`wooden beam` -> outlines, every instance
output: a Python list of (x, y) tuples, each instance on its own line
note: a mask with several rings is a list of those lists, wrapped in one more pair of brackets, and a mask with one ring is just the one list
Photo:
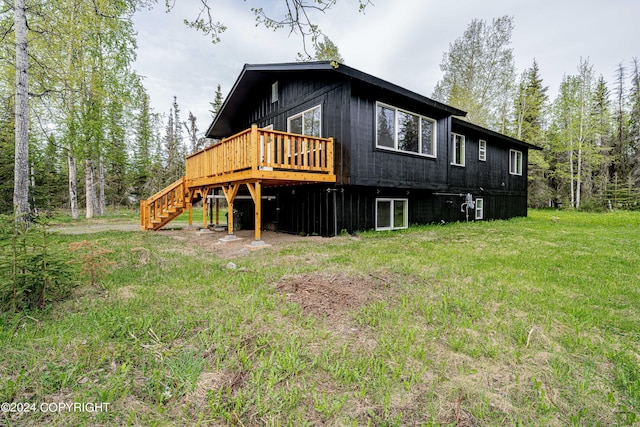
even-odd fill
[(229, 236), (233, 234), (233, 202), (237, 194), (240, 187), (240, 183), (234, 183), (232, 184), (228, 184), (227, 183), (228, 187), (224, 185), (222, 186), (223, 192), (227, 201), (228, 209), (227, 216), (228, 232)]
[(208, 208), (209, 206), (207, 196), (209, 192), (209, 188), (207, 187), (201, 192), (203, 201), (203, 229), (206, 229), (208, 224), (207, 223)]
[(255, 210), (254, 237), (256, 241), (261, 240), (261, 184), (260, 180), (255, 182), (246, 184), (248, 188), (254, 202)]

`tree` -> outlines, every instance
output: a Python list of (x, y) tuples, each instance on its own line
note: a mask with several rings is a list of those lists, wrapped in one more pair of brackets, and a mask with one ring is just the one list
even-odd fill
[(315, 54), (313, 57), (309, 57), (305, 58), (303, 55), (299, 54), (299, 59), (310, 61), (310, 60), (325, 61), (329, 61), (341, 63), (345, 62), (339, 51), (338, 47), (325, 35), (323, 37), (323, 41), (316, 43), (315, 48)]
[(611, 179), (610, 174), (611, 165), (612, 121), (610, 105), (609, 92), (604, 78), (601, 74), (596, 83), (593, 95), (593, 104), (592, 117), (594, 129), (594, 149), (600, 158), (599, 166), (592, 171), (594, 190), (599, 194), (604, 194)]
[[(543, 148), (547, 146), (545, 130), (545, 119), (548, 97), (547, 93), (548, 87), (543, 86), (538, 65), (534, 58), (532, 67), (523, 72), (513, 107), (514, 115), (512, 129), (512, 133), (515, 137)], [(552, 196), (548, 184), (546, 173), (550, 166), (544, 156), (544, 152), (531, 150), (529, 154), (529, 205), (544, 206)]]
[(555, 157), (554, 161), (555, 167), (554, 176), (559, 184), (568, 181), (571, 207), (580, 208), (583, 192), (589, 193), (592, 186), (592, 171), (598, 169), (602, 161), (602, 156), (595, 142), (596, 130), (594, 123), (594, 92), (595, 80), (593, 76), (593, 68), (586, 59), (580, 61), (577, 75), (565, 76), (560, 87), (560, 92), (554, 106), (554, 138), (552, 148)]
[(638, 58), (633, 58), (633, 69), (631, 77), (631, 88), (629, 96), (630, 109), (629, 120), (629, 151), (631, 159), (630, 177), (636, 186), (640, 186), (640, 64)]
[(214, 101), (210, 103), (210, 104), (212, 108), (210, 111), (212, 115), (212, 118), (214, 121), (216, 117), (222, 107), (224, 100), (221, 89), (221, 85), (219, 84), (218, 83), (215, 93), (214, 97)]
[(153, 146), (153, 138), (152, 117), (149, 105), (149, 97), (143, 90), (139, 95), (139, 109), (136, 115), (135, 124), (135, 142), (133, 147), (132, 170), (132, 174), (131, 181), (132, 191), (138, 199), (146, 198), (153, 193), (148, 184), (152, 176), (152, 166), (154, 159), (152, 148)]
[(614, 177), (622, 178), (628, 176), (630, 171), (629, 162), (629, 139), (627, 133), (628, 114), (626, 106), (627, 99), (626, 78), (626, 69), (622, 63), (619, 63), (616, 71), (615, 88), (614, 92), (615, 100), (615, 110), (614, 114), (615, 130), (614, 140), (612, 142), (612, 159), (610, 175)]
[(204, 144), (204, 138), (198, 138), (198, 134), (199, 130), (196, 123), (197, 119), (190, 110), (188, 118), (188, 121), (182, 123), (186, 130), (189, 137), (190, 145), (190, 153), (194, 153), (202, 148)]
[(28, 102), (28, 58), (26, 4), (25, 0), (14, 0), (14, 24), (16, 52), (15, 57), (16, 78), (15, 91), (15, 143), (14, 166), (14, 183), (13, 202), (16, 219), (28, 226), (30, 209), (29, 204), (29, 178), (28, 174), (29, 168), (28, 111), (29, 107)]
[(506, 106), (515, 81), (515, 68), (513, 56), (513, 50), (509, 47), (513, 28), (513, 17), (504, 16), (493, 20), (489, 26), (483, 20), (475, 19), (471, 22), (463, 36), (449, 46), (449, 51), (444, 53), (440, 67), (443, 73), (443, 78), (437, 82), (432, 96), (437, 100), (444, 102), (468, 112), (467, 119), (472, 122), (486, 127), (502, 130), (507, 114)]
[(184, 175), (184, 171), (185, 165), (183, 144), (182, 137), (182, 123), (180, 122), (179, 113), (180, 112), (176, 96), (174, 96), (173, 108), (169, 112), (165, 135), (164, 139), (166, 151), (166, 158), (165, 179), (166, 183), (172, 182)]

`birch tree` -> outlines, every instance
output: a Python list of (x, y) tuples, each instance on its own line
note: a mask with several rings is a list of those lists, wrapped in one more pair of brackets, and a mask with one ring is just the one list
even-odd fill
[(581, 208), (583, 185), (586, 181), (587, 189), (590, 188), (592, 178), (591, 170), (600, 164), (601, 158), (596, 147), (594, 140), (593, 102), (594, 98), (593, 93), (594, 83), (593, 68), (586, 59), (580, 61), (577, 75), (565, 76), (560, 87), (560, 92), (554, 106), (554, 128), (556, 132), (552, 149), (556, 155), (554, 176), (558, 180), (567, 179), (569, 184), (570, 206), (576, 208)]
[(29, 151), (28, 130), (29, 116), (28, 111), (29, 107), (28, 100), (29, 96), (28, 89), (28, 58), (26, 0), (14, 0), (15, 59), (16, 75), (15, 82), (15, 143), (14, 166), (14, 183), (13, 202), (16, 219), (28, 226), (30, 210), (29, 201)]

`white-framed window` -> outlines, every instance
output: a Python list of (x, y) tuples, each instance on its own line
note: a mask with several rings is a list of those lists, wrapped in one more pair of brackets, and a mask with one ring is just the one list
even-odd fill
[(478, 220), (482, 220), (484, 215), (483, 214), (484, 209), (483, 198), (476, 198), (475, 203), (475, 219)]
[(459, 134), (453, 133), (451, 134), (452, 154), (452, 159), (451, 164), (458, 166), (465, 166), (465, 136)]
[(322, 123), (321, 105), (316, 106), (288, 118), (287, 123), (287, 131), (290, 133), (300, 134), (310, 136), (321, 137), (321, 121)]
[(523, 159), (523, 155), (521, 151), (511, 149), (509, 153), (509, 173), (513, 175), (522, 175)]
[(479, 139), (479, 148), (478, 157), (479, 161), (486, 161), (486, 157), (487, 145), (486, 141), (481, 139), (480, 141)]
[(271, 102), (274, 103), (278, 101), (279, 99), (279, 85), (277, 80), (276, 82), (272, 83), (271, 90)]
[(436, 157), (436, 120), (378, 102), (376, 105), (376, 146), (380, 148), (419, 154), (431, 157)]
[(375, 229), (379, 231), (384, 230), (388, 230), (408, 228), (408, 199), (377, 198), (376, 201), (376, 209), (375, 216), (376, 220)]

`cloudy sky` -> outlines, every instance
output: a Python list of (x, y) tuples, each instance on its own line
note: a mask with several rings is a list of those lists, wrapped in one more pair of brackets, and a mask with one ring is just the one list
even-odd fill
[[(341, 0), (327, 14), (315, 16), (317, 23), (338, 47), (347, 65), (430, 97), (436, 83), (442, 76), (439, 66), (443, 55), (455, 39), (461, 37), (472, 19), (477, 18), (488, 21), (504, 15), (513, 16), (515, 26), (512, 36), (512, 44), (518, 73), (531, 66), (533, 59), (537, 59), (544, 82), (554, 97), (564, 74), (575, 74), (580, 58), (589, 58), (597, 75), (602, 74), (611, 87), (617, 65), (622, 62), (629, 70), (633, 57), (640, 57), (640, 0), (542, 0), (532, 1), (510, 0), (374, 0), (364, 13), (359, 13), (357, 0)], [(176, 95), (184, 121), (191, 110), (198, 119), (198, 126), (203, 133), (212, 120), (209, 111), (217, 83), (221, 85), (223, 94), (228, 93), (245, 63), (294, 62), (302, 48), (301, 39), (285, 30), (275, 31), (256, 26), (251, 7), (269, 8), (283, 4), (285, 0), (209, 0), (216, 18), (228, 27), (219, 44), (212, 44), (209, 38), (185, 26), (182, 19), (196, 17), (202, 0), (178, 0), (172, 13), (166, 13), (162, 1), (155, 9), (139, 11), (135, 17), (135, 27), (138, 32), (137, 60), (133, 68), (144, 77), (154, 111), (167, 114)]]

